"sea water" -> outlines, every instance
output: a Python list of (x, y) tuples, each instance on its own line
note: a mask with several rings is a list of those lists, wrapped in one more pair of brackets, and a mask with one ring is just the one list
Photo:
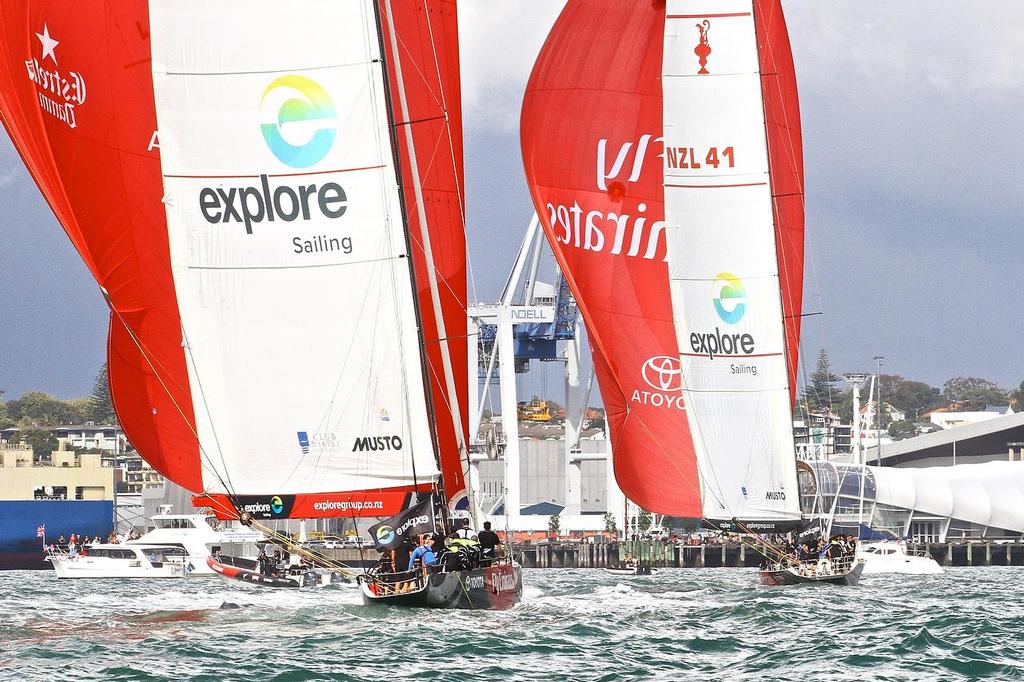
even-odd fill
[(371, 680), (651, 680), (895, 680), (1024, 679), (1024, 568), (952, 568), (937, 576), (866, 576), (856, 588), (819, 585), (761, 588), (752, 569), (664, 569), (645, 577), (617, 577), (600, 570), (525, 570), (523, 603), (505, 612), (416, 610), (363, 605), (354, 585), (299, 590), (252, 587), (215, 577), (154, 580), (58, 580), (49, 572), (0, 572), (0, 680)]

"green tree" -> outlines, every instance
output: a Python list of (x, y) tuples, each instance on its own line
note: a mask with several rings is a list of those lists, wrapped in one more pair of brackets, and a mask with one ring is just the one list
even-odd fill
[(108, 370), (107, 364), (105, 362), (100, 369), (94, 384), (93, 391), (89, 398), (89, 402), (85, 412), (85, 417), (96, 424), (105, 425), (117, 423), (110, 393)]
[(966, 410), (980, 410), (991, 404), (1007, 404), (1010, 399), (1009, 393), (990, 380), (975, 377), (954, 377), (945, 382), (941, 396), (950, 403), (956, 403)]
[(554, 514), (549, 518), (548, 527), (548, 532), (553, 535), (558, 536), (560, 532), (560, 514)]
[(10, 415), (6, 402), (0, 399), (0, 429), (6, 428), (14, 424), (16, 420)]
[(820, 350), (816, 371), (809, 376), (810, 384), (804, 389), (803, 400), (810, 411), (818, 411), (827, 407), (831, 408), (835, 388), (834, 384), (839, 381), (840, 377), (832, 373), (828, 356), (824, 348)]
[(62, 424), (66, 424), (81, 420), (81, 416), (73, 406), (46, 393), (37, 391), (30, 391), (23, 394), (19, 399), (9, 402), (7, 406), (11, 417), (22, 424), (54, 426)]
[(907, 414), (907, 418), (916, 419), (920, 414), (944, 405), (946, 402), (943, 398), (940, 389), (932, 387), (923, 382), (907, 380), (898, 375), (882, 375), (880, 379), (882, 390), (882, 400)]
[(604, 515), (604, 528), (605, 532), (617, 534), (618, 530), (614, 515), (607, 511)]
[(653, 521), (651, 513), (645, 510), (640, 510), (637, 520), (637, 531), (640, 533), (645, 533), (651, 526)]
[(894, 421), (889, 424), (888, 431), (894, 440), (898, 440), (914, 436), (916, 433), (916, 429), (912, 420), (902, 420), (900, 421)]
[(31, 446), (35, 458), (43, 457), (49, 454), (58, 447), (58, 441), (47, 429), (32, 428), (20, 432), (18, 439), (19, 442), (23, 442)]
[(1024, 380), (1019, 385), (1017, 389), (1010, 394), (1011, 400), (1011, 404), (1015, 412), (1019, 412), (1024, 411)]

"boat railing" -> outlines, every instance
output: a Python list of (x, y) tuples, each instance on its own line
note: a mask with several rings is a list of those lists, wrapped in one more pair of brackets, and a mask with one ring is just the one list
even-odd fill
[(403, 594), (416, 592), (422, 589), (426, 583), (427, 571), (422, 568), (418, 568), (413, 570), (393, 573), (382, 572), (371, 570), (357, 577), (357, 581), (366, 583), (374, 594), (381, 596), (387, 596), (395, 594)]
[(802, 576), (842, 575), (852, 570), (857, 558), (852, 554), (845, 554), (836, 558), (823, 557), (818, 559), (800, 560), (789, 558), (779, 562), (774, 562), (768, 566), (768, 570), (780, 570), (791, 569)]

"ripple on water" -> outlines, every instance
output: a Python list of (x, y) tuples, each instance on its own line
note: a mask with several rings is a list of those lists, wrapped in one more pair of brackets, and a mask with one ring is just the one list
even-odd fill
[[(581, 680), (711, 679), (768, 680), (829, 678), (843, 680), (1024, 679), (1024, 605), (1017, 595), (1024, 568), (953, 569), (942, 575), (922, 577), (868, 576), (856, 589), (813, 586), (766, 589), (755, 586), (755, 571), (742, 569), (662, 570), (652, 577), (624, 578), (596, 570), (526, 570), (525, 602), (506, 612), (417, 611), (363, 606), (352, 585), (316, 591), (274, 591), (229, 583), (214, 578), (173, 581), (58, 581), (46, 572), (0, 572), (0, 679), (222, 680), (229, 679), (300, 680), (415, 680), (429, 672), (466, 679)], [(220, 609), (226, 601), (239, 608)]]

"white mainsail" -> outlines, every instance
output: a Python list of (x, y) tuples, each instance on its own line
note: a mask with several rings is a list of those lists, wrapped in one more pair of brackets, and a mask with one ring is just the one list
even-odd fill
[[(428, 418), (412, 282), (390, 134), (377, 24), (372, 0), (313, 0), (296, 11), (271, 2), (154, 0), (150, 3), (154, 84), (171, 258), (206, 488), (210, 492), (298, 493), (361, 490), (427, 483), (438, 476)], [(203, 22), (193, 20), (200, 7)]]
[(663, 63), (666, 229), (671, 292), (684, 381), (683, 391), (698, 462), (705, 519), (778, 522), (800, 518), (796, 478), (795, 455), (768, 151), (753, 1), (744, 0), (668, 0)]

